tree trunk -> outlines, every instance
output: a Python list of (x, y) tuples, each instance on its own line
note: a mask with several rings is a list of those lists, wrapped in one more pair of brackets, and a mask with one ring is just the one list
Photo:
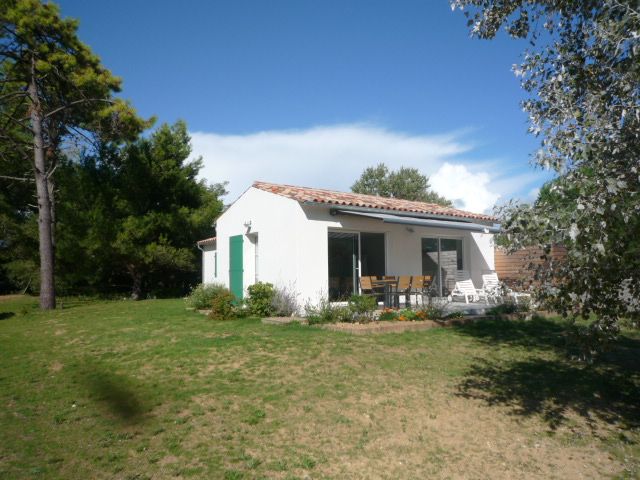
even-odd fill
[(143, 295), (143, 291), (142, 287), (143, 281), (143, 276), (135, 267), (131, 266), (128, 269), (131, 277), (133, 281), (131, 297), (134, 300), (141, 300)]
[(54, 254), (54, 259), (55, 261), (56, 238), (56, 214), (55, 191), (55, 183), (51, 175), (48, 175), (46, 179), (47, 181), (47, 190), (49, 195), (51, 226), (51, 242)]
[(52, 239), (52, 227), (51, 206), (47, 176), (48, 172), (45, 157), (45, 149), (42, 128), (43, 117), (39, 99), (35, 77), (35, 59), (32, 59), (31, 80), (28, 90), (31, 101), (30, 117), (33, 134), (34, 154), (34, 168), (38, 205), (39, 248), (40, 258), (40, 308), (45, 309), (53, 309), (56, 305), (54, 275), (54, 249)]

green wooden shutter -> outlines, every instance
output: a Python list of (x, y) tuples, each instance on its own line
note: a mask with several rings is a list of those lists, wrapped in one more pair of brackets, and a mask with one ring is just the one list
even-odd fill
[(243, 236), (240, 235), (229, 237), (230, 266), (229, 273), (230, 282), (229, 283), (231, 292), (239, 299), (243, 299)]

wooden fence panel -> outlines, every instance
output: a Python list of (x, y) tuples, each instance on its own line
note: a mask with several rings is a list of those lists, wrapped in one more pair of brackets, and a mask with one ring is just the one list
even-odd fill
[[(508, 254), (499, 247), (495, 247), (495, 268), (499, 278), (508, 281), (533, 281), (533, 271), (529, 268), (532, 264), (536, 266), (542, 265), (542, 250), (538, 248), (527, 248)], [(551, 255), (554, 260), (561, 260), (565, 258), (567, 254), (566, 248), (559, 246), (552, 247)]]

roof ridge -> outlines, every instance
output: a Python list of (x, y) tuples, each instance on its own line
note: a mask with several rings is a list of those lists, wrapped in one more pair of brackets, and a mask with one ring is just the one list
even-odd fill
[(367, 194), (355, 192), (346, 192), (316, 187), (299, 186), (287, 184), (278, 184), (270, 182), (260, 181), (254, 181), (253, 185), (259, 184), (277, 187), (286, 187), (300, 189), (312, 190), (335, 194), (359, 196), (360, 197), (369, 197), (378, 200), (399, 200), (419, 204), (432, 206), (433, 207), (446, 209), (451, 207), (447, 207), (436, 203), (419, 201), (417, 200), (410, 200), (397, 197), (386, 197), (379, 195)]

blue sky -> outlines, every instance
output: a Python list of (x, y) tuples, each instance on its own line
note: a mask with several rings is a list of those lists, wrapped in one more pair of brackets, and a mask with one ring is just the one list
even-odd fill
[(193, 136), (194, 153), (204, 157), (203, 176), (210, 182), (230, 180), (228, 202), (244, 190), (255, 179), (347, 190), (364, 167), (383, 161), (393, 167), (414, 166), (432, 177), (432, 185), (463, 208), (484, 210), (511, 197), (528, 198), (549, 174), (532, 169), (528, 155), (537, 147), (537, 140), (526, 134), (527, 120), (518, 103), (524, 97), (510, 66), (518, 62), (525, 43), (504, 37), (489, 42), (470, 39), (463, 14), (451, 10), (446, 0), (350, 1), (277, 0), (271, 1), (108, 1), (61, 0), (62, 14), (80, 19), (80, 36), (102, 59), (104, 64), (124, 80), (124, 94), (144, 116), (156, 115), (161, 123), (185, 119)]

